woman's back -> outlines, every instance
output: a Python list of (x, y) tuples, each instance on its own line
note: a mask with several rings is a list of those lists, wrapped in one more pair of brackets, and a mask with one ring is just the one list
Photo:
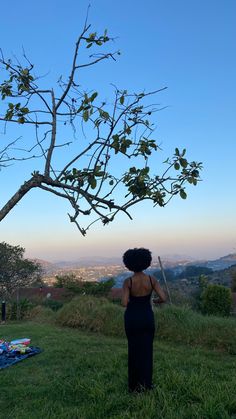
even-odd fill
[(132, 276), (128, 279), (129, 283), (130, 297), (141, 297), (150, 296), (153, 290), (153, 285), (151, 277), (143, 273), (140, 273), (142, 274)]

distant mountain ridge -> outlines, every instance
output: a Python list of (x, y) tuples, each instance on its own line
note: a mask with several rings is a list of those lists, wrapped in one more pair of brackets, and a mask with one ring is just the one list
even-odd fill
[(232, 253), (234, 254), (229, 254), (218, 259), (223, 260), (235, 260), (236, 263), (236, 253)]
[[(53, 273), (59, 270), (63, 270), (76, 269), (84, 267), (105, 266), (122, 265), (122, 259), (119, 257), (105, 257), (98, 256), (94, 257), (82, 257), (75, 261), (66, 261), (50, 262), (45, 260), (39, 259), (32, 259), (41, 265), (44, 272), (49, 273)], [(179, 261), (175, 254), (171, 260), (171, 255), (167, 257), (163, 256), (162, 261), (164, 268), (184, 267), (188, 265), (192, 265), (208, 267), (214, 270), (220, 270), (225, 269), (235, 264), (236, 264), (236, 253), (232, 253), (213, 260), (196, 260), (179, 255)], [(154, 259), (153, 268), (158, 266), (158, 262)]]
[(29, 260), (33, 260), (31, 261), (38, 263), (41, 267), (43, 271), (43, 272), (48, 273), (52, 273), (59, 269), (58, 268), (54, 263), (44, 260), (36, 258), (32, 259)]
[(209, 260), (201, 262), (197, 262), (197, 261), (192, 264), (195, 264), (197, 266), (201, 266), (210, 268), (214, 270), (214, 271), (226, 269), (235, 264), (236, 264), (236, 253), (234, 253), (226, 255), (214, 260)]

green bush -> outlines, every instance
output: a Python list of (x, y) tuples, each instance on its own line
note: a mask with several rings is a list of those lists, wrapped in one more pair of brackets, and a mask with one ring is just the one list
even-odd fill
[[(25, 298), (26, 299), (20, 299), (18, 305), (18, 320), (21, 320), (26, 318), (28, 312), (36, 305), (32, 303), (32, 302)], [(7, 304), (7, 318), (10, 320), (17, 320), (17, 302), (15, 301), (11, 301), (11, 302)]]
[(231, 288), (232, 292), (236, 292), (236, 268), (233, 268), (231, 272)]
[(225, 316), (229, 316), (231, 308), (232, 302), (231, 290), (228, 288), (221, 285), (209, 284), (204, 290), (201, 296), (201, 307), (204, 314), (212, 315)]
[(124, 336), (123, 317), (123, 313), (124, 311), (122, 307), (112, 303), (104, 298), (97, 298), (93, 296), (77, 296), (69, 304), (64, 305), (62, 309), (58, 311), (56, 321), (58, 325), (63, 326), (78, 328), (113, 336)]
[(63, 302), (61, 301), (51, 299), (47, 299), (42, 302), (42, 305), (51, 309), (54, 311), (56, 311), (63, 307)]
[(198, 287), (193, 290), (191, 294), (193, 301), (192, 306), (191, 304), (192, 309), (201, 312), (202, 310), (202, 295), (208, 285), (208, 278), (206, 275), (202, 274), (201, 274), (198, 279)]
[(192, 346), (198, 346), (210, 349), (224, 351), (232, 354), (236, 354), (236, 324), (235, 319), (212, 316), (206, 316), (192, 310), (187, 307), (179, 307), (167, 305), (161, 309), (154, 309), (157, 328), (156, 337), (169, 342), (184, 344), (188, 344)]
[(37, 305), (27, 312), (25, 316), (25, 320), (32, 320), (38, 323), (55, 323), (55, 318), (56, 312), (51, 309), (47, 307), (43, 307), (42, 305)]

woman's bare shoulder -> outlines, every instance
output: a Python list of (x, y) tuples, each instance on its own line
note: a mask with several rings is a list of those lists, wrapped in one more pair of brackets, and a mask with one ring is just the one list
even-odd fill
[(152, 275), (150, 275), (151, 280), (153, 284), (159, 283), (158, 279), (156, 277)]
[(154, 276), (151, 276), (151, 280), (154, 288), (156, 287), (157, 289), (160, 288), (160, 284), (158, 278)]

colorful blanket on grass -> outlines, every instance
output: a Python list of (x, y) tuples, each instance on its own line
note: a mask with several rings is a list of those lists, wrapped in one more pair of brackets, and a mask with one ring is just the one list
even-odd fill
[[(7, 342), (3, 340), (0, 340), (0, 369), (3, 369), (8, 367), (27, 358), (42, 352), (40, 348), (32, 346), (29, 346), (30, 340), (28, 339), (19, 339), (21, 340), (10, 341), (12, 342)], [(24, 343), (21, 342), (24, 341)]]

